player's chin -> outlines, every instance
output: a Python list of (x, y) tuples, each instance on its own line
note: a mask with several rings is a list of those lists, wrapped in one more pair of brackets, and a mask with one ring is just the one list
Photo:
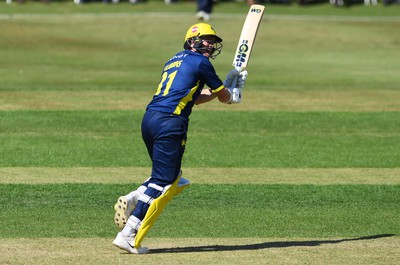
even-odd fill
[(207, 57), (211, 57), (211, 56), (213, 52), (213, 50), (203, 50), (202, 54)]
[(207, 57), (211, 57), (212, 53), (212, 51), (206, 51), (202, 53), (204, 54), (203, 55)]

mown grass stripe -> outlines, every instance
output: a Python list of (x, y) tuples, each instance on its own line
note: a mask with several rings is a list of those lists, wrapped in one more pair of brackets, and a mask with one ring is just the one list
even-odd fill
[[(308, 111), (362, 112), (385, 111), (400, 111), (400, 105), (398, 100), (400, 97), (400, 91), (393, 89), (368, 89), (364, 88), (358, 91), (348, 90), (342, 87), (341, 92), (336, 89), (324, 89), (324, 91), (310, 91), (306, 90), (298, 91), (294, 91), (280, 87), (266, 89), (262, 86), (251, 86), (251, 90), (245, 90), (245, 100), (240, 104), (234, 106), (234, 111), (291, 111), (295, 112)], [(18, 90), (18, 92), (14, 91), (1, 91), (2, 97), (0, 100), (0, 110), (72, 110), (76, 111), (89, 110), (144, 110), (153, 94), (152, 91), (91, 90), (79, 91), (40, 91)], [(194, 110), (232, 110), (225, 105), (215, 101), (207, 104), (196, 106)], [(46, 101), (42, 100), (46, 97)], [(267, 103), (265, 99), (269, 99)]]
[[(400, 125), (398, 112), (271, 112), (255, 111), (251, 112), (199, 111), (191, 118), (187, 149), (183, 163), (184, 167), (231, 167), (242, 168), (246, 167), (279, 168), (396, 168), (400, 167)], [(3, 111), (0, 120), (2, 126), (0, 136), (0, 167), (35, 167), (39, 166), (56, 167), (149, 167), (150, 163), (140, 132), (140, 122), (144, 111)]]
[[(192, 134), (215, 132), (257, 134), (268, 133), (268, 135), (316, 135), (320, 134), (331, 135), (366, 135), (399, 136), (400, 120), (399, 122), (400, 112), (395, 111), (357, 112), (327, 112), (323, 111), (303, 112), (275, 111), (236, 111), (232, 110), (218, 111), (206, 110), (194, 112), (191, 117), (190, 128)], [(26, 134), (63, 135), (80, 135), (84, 133), (104, 136), (129, 134), (140, 131), (140, 122), (145, 110), (106, 110), (100, 111), (96, 110), (88, 111), (77, 110), (73, 111), (59, 110), (23, 110), (19, 111), (0, 111), (1, 135), (22, 135)], [(228, 120), (224, 123), (217, 122), (221, 120)]]
[[(387, 233), (400, 234), (400, 207), (400, 185), (253, 185), (249, 184), (233, 185), (228, 184), (212, 185), (193, 184), (171, 202), (148, 236), (153, 237), (309, 237), (341, 237), (383, 234)], [(134, 189), (136, 185), (88, 184), (45, 184), (41, 185), (3, 184), (0, 188), (1, 194), (0, 203), (1, 207), (0, 220), (2, 220), (1, 237), (112, 237), (116, 230), (113, 223), (113, 206), (117, 197)]]
[[(199, 135), (190, 135), (183, 163), (185, 167), (231, 167), (242, 168), (246, 167), (271, 168), (361, 168), (369, 167), (378, 168), (398, 168), (400, 161), (400, 137), (396, 136), (383, 137), (379, 136), (351, 136), (347, 135), (335, 136), (278, 136), (235, 134), (215, 134), (204, 142), (205, 136)], [(146, 167), (151, 165), (140, 135), (138, 134), (105, 137), (80, 135), (70, 136), (41, 136), (0, 137), (1, 152), (0, 167), (6, 167), (117, 167)], [(232, 143), (236, 143), (236, 148), (232, 148)]]
[[(193, 17), (193, 12), (150, 12), (142, 13), (134, 12), (126, 13), (122, 12), (114, 13), (84, 13), (74, 12), (76, 13), (62, 14), (63, 13), (55, 14), (37, 14), (33, 13), (29, 14), (28, 13), (0, 14), (0, 20), (42, 20), (75, 19), (89, 20), (92, 19), (114, 19), (138, 17), (151, 18), (174, 18), (178, 17), (188, 19)], [(281, 21), (300, 21), (323, 22), (352, 22), (356, 23), (371, 22), (381, 23), (394, 22), (400, 22), (400, 18), (395, 16), (366, 16), (326, 15), (327, 16), (312, 15), (290, 15), (270, 14), (264, 19), (274, 21), (276, 20)], [(239, 18), (244, 19), (244, 14), (239, 14), (217, 13), (212, 16), (217, 19), (228, 19)]]
[[(316, 169), (310, 168), (209, 168), (183, 168), (183, 175), (193, 183), (200, 184), (308, 184), (320, 185), (341, 184), (381, 184), (396, 185), (400, 184), (400, 168), (320, 168)], [(82, 183), (124, 184), (141, 183), (151, 173), (151, 168), (147, 167), (70, 167), (66, 168), (44, 167), (0, 167), (0, 184), (47, 184)]]

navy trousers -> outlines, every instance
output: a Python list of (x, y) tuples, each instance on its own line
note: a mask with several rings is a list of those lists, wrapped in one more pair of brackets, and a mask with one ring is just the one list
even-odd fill
[(213, 0), (197, 0), (197, 7), (198, 11), (203, 11), (209, 14), (213, 13), (212, 12), (213, 2)]
[[(187, 136), (188, 120), (179, 116), (174, 115), (151, 110), (147, 110), (142, 120), (142, 137), (147, 148), (147, 150), (152, 162), (152, 170), (150, 179), (142, 184), (147, 187), (145, 194), (154, 199), (160, 196), (161, 192), (147, 186), (151, 183), (164, 187), (173, 183), (177, 178), (180, 172), (182, 158), (184, 153)], [(149, 205), (139, 200), (138, 204), (133, 213), (134, 216), (142, 221), (148, 209)]]

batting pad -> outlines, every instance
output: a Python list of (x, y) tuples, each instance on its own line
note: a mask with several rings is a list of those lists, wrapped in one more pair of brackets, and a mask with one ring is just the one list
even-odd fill
[(135, 237), (135, 248), (138, 249), (141, 245), (141, 243), (145, 237), (160, 215), (162, 211), (174, 196), (177, 196), (182, 190), (190, 185), (189, 179), (182, 178), (180, 174), (173, 184), (166, 188), (166, 191), (160, 196), (152, 202), (149, 208)]

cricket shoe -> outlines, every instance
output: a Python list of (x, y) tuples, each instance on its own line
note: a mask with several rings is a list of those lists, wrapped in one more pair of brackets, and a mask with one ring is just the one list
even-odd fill
[(133, 196), (133, 199), (129, 200), (126, 196), (122, 196), (118, 198), (117, 203), (114, 205), (115, 215), (114, 221), (118, 228), (122, 230), (125, 226), (128, 219), (131, 215), (137, 203), (138, 199), (140, 195), (139, 192), (135, 192), (135, 196)]
[(200, 20), (209, 21), (211, 17), (212, 16), (208, 13), (204, 11), (200, 11), (196, 13), (195, 17)]
[(145, 247), (141, 247), (137, 248), (134, 247), (134, 243), (135, 239), (134, 236), (127, 237), (123, 236), (121, 232), (120, 231), (115, 239), (114, 238), (113, 244), (119, 248), (128, 252), (132, 254), (147, 254), (149, 251), (149, 249)]

